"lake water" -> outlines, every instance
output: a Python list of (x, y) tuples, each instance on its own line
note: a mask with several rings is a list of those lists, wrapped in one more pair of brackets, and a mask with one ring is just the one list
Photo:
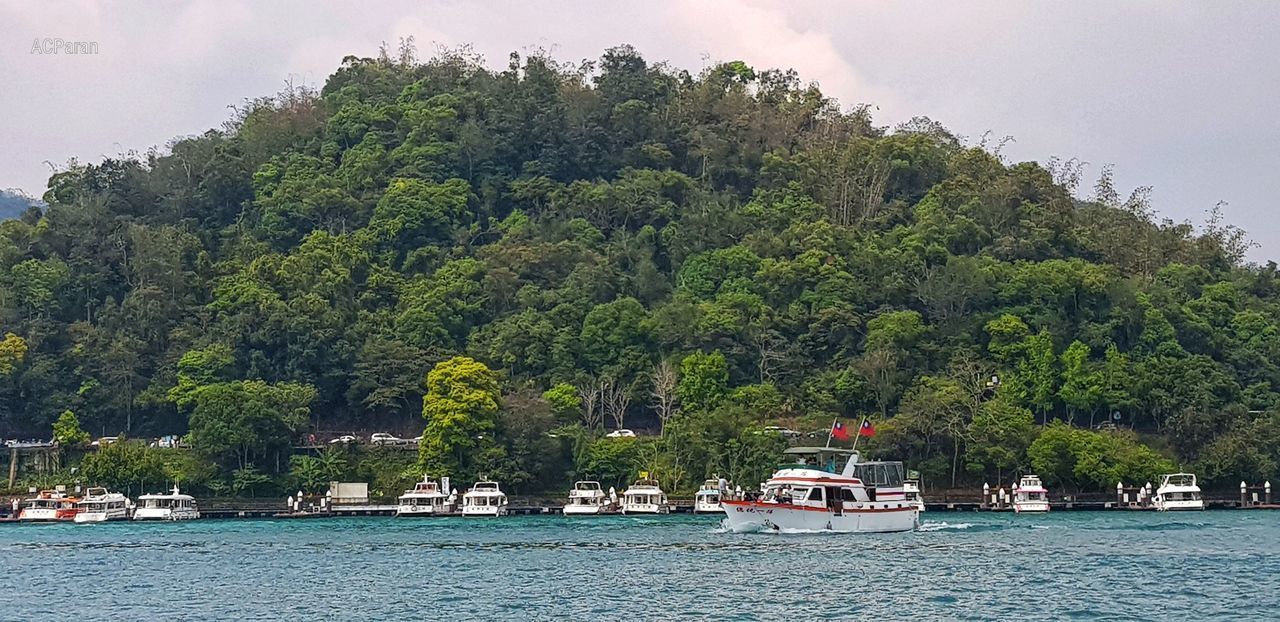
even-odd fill
[(26, 620), (58, 618), (171, 619), (559, 619), (588, 620), (721, 619), (1047, 619), (1276, 619), (1280, 614), (1280, 511), (1216, 511), (1193, 513), (1113, 512), (1058, 512), (1046, 516), (976, 513), (925, 513), (920, 532), (888, 535), (738, 534), (721, 532), (716, 518), (695, 516), (568, 518), (556, 516), (491, 519), (443, 519), (205, 520), (178, 524), (0, 525), (0, 619)]

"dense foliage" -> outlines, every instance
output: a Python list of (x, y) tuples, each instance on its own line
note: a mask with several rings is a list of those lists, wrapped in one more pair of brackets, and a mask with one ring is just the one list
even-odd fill
[[(385, 430), (422, 438), (420, 462), (384, 468), (379, 478), (413, 478), (418, 467), (464, 480), (484, 472), (520, 491), (561, 489), (574, 477), (592, 476), (617, 486), (645, 468), (684, 490), (716, 472), (750, 485), (766, 475), (783, 441), (765, 425), (824, 431), (834, 417), (873, 416), (879, 430), (869, 449), (908, 460), (932, 486), (978, 484), (1035, 468), (1057, 487), (1105, 489), (1179, 465), (1198, 466), (1214, 484), (1276, 476), (1280, 458), (1280, 289), (1275, 266), (1243, 266), (1244, 237), (1214, 214), (1203, 228), (1156, 219), (1143, 191), (1121, 199), (1104, 170), (1088, 200), (1078, 199), (1081, 167), (1077, 162), (1008, 163), (984, 144), (972, 145), (923, 117), (893, 129), (875, 126), (866, 108), (844, 109), (789, 71), (760, 71), (735, 61), (692, 74), (646, 61), (628, 47), (611, 49), (597, 62), (572, 67), (535, 54), (496, 72), (455, 51), (419, 64), (408, 45), (395, 57), (347, 58), (319, 92), (297, 89), (245, 103), (224, 128), (177, 140), (163, 153), (70, 166), (50, 178), (45, 208), (0, 226), (0, 433), (41, 434), (66, 410), (93, 434), (190, 434), (197, 453), (216, 469), (207, 484), (251, 492), (276, 481), (311, 489), (357, 468), (344, 456), (288, 455), (303, 435)], [(599, 438), (615, 426), (650, 431), (640, 440)]]

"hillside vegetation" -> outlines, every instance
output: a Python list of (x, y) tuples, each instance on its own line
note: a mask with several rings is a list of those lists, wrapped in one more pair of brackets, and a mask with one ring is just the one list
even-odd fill
[[(924, 117), (891, 129), (875, 125), (867, 107), (843, 108), (793, 73), (725, 62), (693, 75), (618, 47), (582, 67), (513, 54), (506, 70), (492, 70), (460, 51), (419, 62), (408, 45), (397, 54), (346, 59), (318, 92), (297, 88), (243, 104), (223, 128), (174, 141), (163, 153), (70, 166), (50, 178), (46, 212), (0, 224), (0, 434), (43, 435), (65, 410), (91, 433), (139, 437), (190, 433), (194, 451), (177, 462), (139, 447), (91, 458), (98, 478), (132, 482), (131, 464), (148, 463), (152, 477), (179, 476), (212, 490), (265, 491), (353, 475), (351, 455), (289, 456), (301, 437), (350, 431), (424, 433), (418, 461), (391, 476), (416, 480), (420, 467), (461, 481), (485, 472), (515, 491), (556, 490), (585, 475), (616, 485), (650, 468), (670, 487), (687, 489), (715, 472), (751, 486), (767, 474), (783, 442), (767, 425), (825, 431), (833, 419), (870, 416), (879, 433), (863, 445), (878, 456), (906, 459), (933, 486), (978, 485), (1035, 468), (1055, 487), (1102, 491), (1185, 465), (1216, 486), (1276, 477), (1280, 456), (1280, 290), (1275, 265), (1244, 266), (1245, 239), (1216, 213), (1200, 228), (1158, 219), (1143, 190), (1122, 198), (1104, 168), (1093, 188), (1082, 188), (1078, 162), (1007, 163), (993, 146), (966, 141)], [(647, 431), (640, 440), (600, 438), (615, 426)]]

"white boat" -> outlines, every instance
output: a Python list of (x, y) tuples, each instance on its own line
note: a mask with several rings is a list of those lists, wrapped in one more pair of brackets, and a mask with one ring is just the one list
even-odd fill
[(597, 515), (614, 512), (616, 505), (616, 492), (612, 497), (603, 490), (598, 481), (576, 481), (573, 488), (569, 491), (567, 504), (563, 508), (564, 515)]
[(423, 481), (416, 483), (414, 488), (399, 496), (397, 505), (396, 516), (426, 516), (450, 514), (456, 510), (456, 497), (447, 492), (447, 477), (442, 480), (445, 484), (444, 489), (436, 482), (424, 476)]
[(909, 502), (913, 503), (917, 508), (919, 512), (925, 512), (925, 507), (919, 486), (919, 480), (915, 479), (906, 479), (903, 483), (904, 498)]
[(92, 487), (87, 489), (84, 497), (76, 504), (79, 511), (75, 515), (73, 520), (77, 523), (84, 523), (103, 522), (115, 520), (127, 520), (129, 516), (129, 500), (124, 494), (108, 492), (106, 488)]
[(1204, 510), (1205, 506), (1201, 492), (1194, 474), (1186, 473), (1164, 474), (1161, 479), (1161, 483), (1152, 497), (1152, 506), (1159, 511), (1190, 510)]
[(180, 492), (179, 487), (175, 485), (170, 493), (143, 494), (138, 499), (138, 503), (133, 515), (133, 520), (139, 521), (146, 520), (163, 520), (174, 521), (199, 519), (200, 515), (197, 505), (193, 497)]
[(1015, 513), (1042, 513), (1050, 511), (1050, 504), (1048, 498), (1048, 492), (1037, 475), (1030, 474), (1022, 477), (1017, 486), (1013, 488), (1012, 503)]
[(709, 479), (704, 482), (695, 495), (694, 510), (694, 514), (705, 513), (720, 513), (724, 511), (721, 505), (722, 496), (729, 496), (724, 494), (726, 491), (721, 486), (720, 480), (716, 479)]
[[(757, 500), (722, 501), (726, 515), (726, 526), (733, 531), (877, 533), (911, 531), (919, 524), (919, 507), (905, 498), (902, 462), (862, 462), (857, 451), (838, 448), (797, 448), (787, 449), (785, 454), (799, 460), (798, 464), (781, 466), (766, 483), (763, 497)], [(846, 463), (837, 471), (841, 459)]]
[(661, 489), (656, 480), (641, 478), (624, 491), (621, 509), (623, 514), (664, 514), (670, 511), (665, 493)]
[(508, 498), (500, 489), (496, 482), (488, 481), (475, 482), (469, 491), (463, 495), (462, 516), (501, 516), (507, 513)]
[(77, 499), (57, 490), (45, 490), (40, 492), (34, 497), (24, 500), (18, 519), (22, 522), (44, 522), (67, 521), (73, 520), (78, 510), (76, 506)]

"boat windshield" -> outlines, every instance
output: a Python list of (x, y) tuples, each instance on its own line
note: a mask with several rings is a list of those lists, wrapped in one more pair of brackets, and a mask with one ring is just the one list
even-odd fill
[(887, 488), (901, 488), (904, 480), (904, 471), (902, 462), (867, 462), (854, 464), (854, 477), (858, 478), (864, 485)]
[(1197, 485), (1195, 475), (1184, 473), (1168, 475), (1167, 474), (1165, 484), (1167, 486), (1180, 486), (1189, 487)]
[(575, 483), (575, 490), (591, 492), (601, 490), (601, 486), (598, 482), (590, 481), (584, 481)]

